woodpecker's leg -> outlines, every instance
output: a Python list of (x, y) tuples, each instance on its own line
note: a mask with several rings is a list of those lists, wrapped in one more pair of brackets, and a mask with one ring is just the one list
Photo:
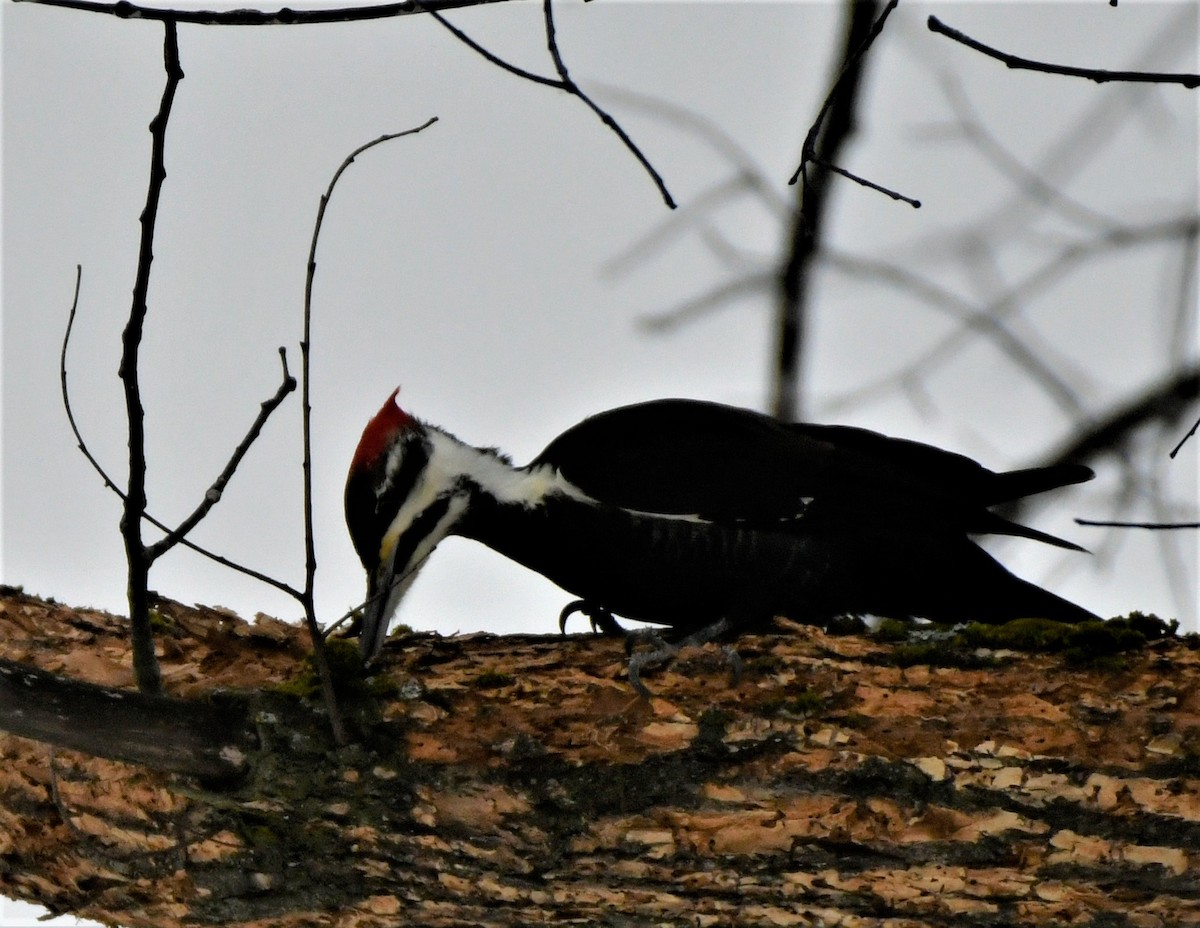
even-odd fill
[[(631, 633), (626, 639), (630, 648), (635, 636), (647, 639), (655, 646), (654, 650), (635, 653), (629, 659), (629, 677), (631, 685), (641, 695), (648, 697), (653, 695), (641, 680), (641, 669), (672, 659), (684, 648), (706, 644), (729, 631), (731, 627), (730, 620), (723, 618), (673, 643), (665, 641), (653, 630)], [(731, 684), (735, 686), (740, 682), (743, 664), (741, 659), (732, 645), (725, 645), (722, 649), (731, 672)]]
[(566, 624), (570, 616), (576, 613), (581, 613), (588, 617), (593, 632), (597, 632), (614, 637), (626, 635), (626, 630), (616, 621), (611, 612), (603, 607), (592, 604), (585, 600), (576, 600), (564, 607), (559, 616), (560, 633), (566, 634)]

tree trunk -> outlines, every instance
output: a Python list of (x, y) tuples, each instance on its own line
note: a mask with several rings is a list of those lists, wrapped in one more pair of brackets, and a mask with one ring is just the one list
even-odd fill
[[(1200, 656), (1187, 640), (1166, 639), (1082, 668), (1061, 655), (958, 649), (952, 656), (794, 626), (739, 641), (745, 678), (733, 689), (715, 650), (695, 650), (647, 680), (656, 696), (639, 699), (627, 685), (622, 643), (590, 636), (407, 636), (390, 641), (376, 675), (364, 681), (343, 672), (341, 697), (357, 743), (335, 749), (317, 703), (302, 630), (262, 616), (250, 625), (223, 611), (159, 601), (154, 611), (164, 685), (173, 698), (138, 703), (136, 725), (113, 721), (104, 690), (29, 675), (44, 690), (21, 705), (21, 687), (0, 696), (0, 726), (120, 758), (141, 758), (139, 766), (0, 735), (0, 893), (115, 925), (346, 926), (606, 925), (1171, 926), (1200, 923)], [(0, 599), (0, 657), (109, 689), (133, 686), (126, 620), (8, 593)], [(88, 697), (54, 703), (56, 684)], [(228, 769), (191, 767), (193, 753)], [(189, 732), (164, 750), (171, 726)], [(962, 666), (900, 665), (920, 658)]]

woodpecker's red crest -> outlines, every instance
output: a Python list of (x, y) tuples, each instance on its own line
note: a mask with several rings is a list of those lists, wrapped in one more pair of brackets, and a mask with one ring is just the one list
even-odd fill
[(420, 426), (416, 420), (401, 408), (397, 401), (400, 387), (396, 387), (380, 409), (365, 427), (353, 457), (351, 467), (351, 472), (374, 465), (397, 437), (409, 429)]

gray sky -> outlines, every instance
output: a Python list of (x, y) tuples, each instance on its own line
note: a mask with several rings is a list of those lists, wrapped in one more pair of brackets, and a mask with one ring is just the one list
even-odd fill
[[(557, 5), (559, 45), (574, 77), (612, 111), (657, 167), (684, 209), (671, 216), (640, 166), (579, 100), (495, 70), (424, 15), (364, 24), (256, 29), (179, 28), (183, 71), (170, 128), (144, 356), (151, 511), (170, 523), (191, 511), (278, 380), (277, 346), (286, 345), (298, 371), (304, 268), (318, 197), (348, 151), (376, 136), (440, 118), (427, 132), (371, 150), (345, 173), (325, 220), (315, 289), (314, 394), (319, 613), (329, 621), (361, 598), (364, 580), (341, 521), (341, 490), (350, 454), (367, 419), (398, 383), (405, 408), (475, 444), (500, 446), (521, 463), (578, 418), (614, 405), (674, 394), (763, 407), (772, 299), (755, 291), (668, 334), (647, 334), (639, 321), (767, 266), (782, 238), (780, 215), (803, 136), (825, 92), (841, 18), (829, 3), (602, 3)], [(807, 379), (810, 418), (854, 423), (955, 448), (995, 468), (1021, 466), (1068, 437), (1071, 417), (1005, 355), (977, 336), (950, 359), (925, 362), (910, 385), (847, 402), (854, 390), (913, 364), (957, 323), (894, 286), (849, 274), (850, 259), (884, 261), (923, 276), (972, 306), (986, 303), (1107, 223), (1138, 224), (1196, 214), (1197, 93), (1177, 87), (1129, 87), (1008, 70), (925, 30), (930, 11), (979, 39), (1029, 57), (1104, 67), (1197, 71), (1197, 5), (1190, 3), (903, 3), (872, 54), (859, 123), (844, 166), (924, 202), (918, 211), (846, 182), (838, 184), (829, 231), (837, 261), (818, 276)], [(149, 148), (148, 124), (162, 91), (161, 26), (28, 5), (4, 5), (3, 581), (71, 603), (125, 609), (118, 505), (74, 448), (59, 399), (57, 360), (77, 262), (84, 278), (69, 368), (76, 415), (93, 451), (117, 476), (124, 472), (122, 403), (116, 369), (132, 283)], [(1019, 302), (1015, 327), (1094, 416), (1178, 357), (1195, 358), (1195, 327), (1178, 325), (1180, 243), (1158, 241), (1077, 264)], [(1112, 541), (1070, 519), (1110, 515), (1113, 469), (1087, 488), (1058, 495), (1033, 521), (1098, 550), (1092, 559), (1010, 541), (993, 548), (1010, 567), (1103, 614), (1152, 609), (1195, 627), (1195, 537), (1164, 553), (1160, 537), (1133, 533)], [(294, 396), (273, 421), (194, 540), (296, 584), (302, 581), (298, 399)], [(401, 620), (420, 628), (550, 631), (567, 594), (482, 548), (454, 539), (438, 550), (403, 606)], [(296, 618), (293, 601), (178, 549), (154, 567), (152, 586), (178, 599)], [(447, 16), (485, 46), (530, 70), (550, 74), (538, 4), (506, 3)], [(1072, 198), (1072, 207), (1021, 197), (980, 146), (964, 141), (947, 89), (951, 81), (998, 144)], [(736, 174), (728, 154), (663, 111), (635, 102), (630, 92), (689, 110), (727, 133), (768, 186), (763, 194), (707, 195)], [(1161, 474), (1182, 506), (1172, 518), (1195, 519), (1197, 443)], [(966, 235), (993, 216), (991, 233)], [(1159, 518), (1147, 507), (1125, 517)], [(1179, 565), (1173, 586), (1162, 565)]]

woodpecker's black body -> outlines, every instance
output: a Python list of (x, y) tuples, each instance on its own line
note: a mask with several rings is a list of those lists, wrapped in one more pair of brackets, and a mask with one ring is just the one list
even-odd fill
[(601, 413), (562, 433), (529, 465), (516, 469), (494, 451), (472, 448), (400, 411), (392, 397), (364, 432), (346, 489), (347, 519), (378, 605), (368, 609), (362, 648), (369, 657), (379, 648), (389, 615), (433, 545), (448, 533), (473, 538), (543, 575), (599, 610), (667, 626), (682, 636), (723, 621), (735, 632), (766, 623), (777, 615), (814, 623), (847, 613), (995, 622), (1034, 615), (1069, 622), (1096, 618), (1091, 613), (1010, 573), (971, 540), (969, 534), (998, 533), (1028, 537), (1072, 549), (1074, 545), (1000, 518), (987, 507), (1090, 478), (1090, 469), (1072, 465), (997, 474), (959, 454), (848, 427), (785, 424), (749, 410), (690, 400), (655, 401)]

